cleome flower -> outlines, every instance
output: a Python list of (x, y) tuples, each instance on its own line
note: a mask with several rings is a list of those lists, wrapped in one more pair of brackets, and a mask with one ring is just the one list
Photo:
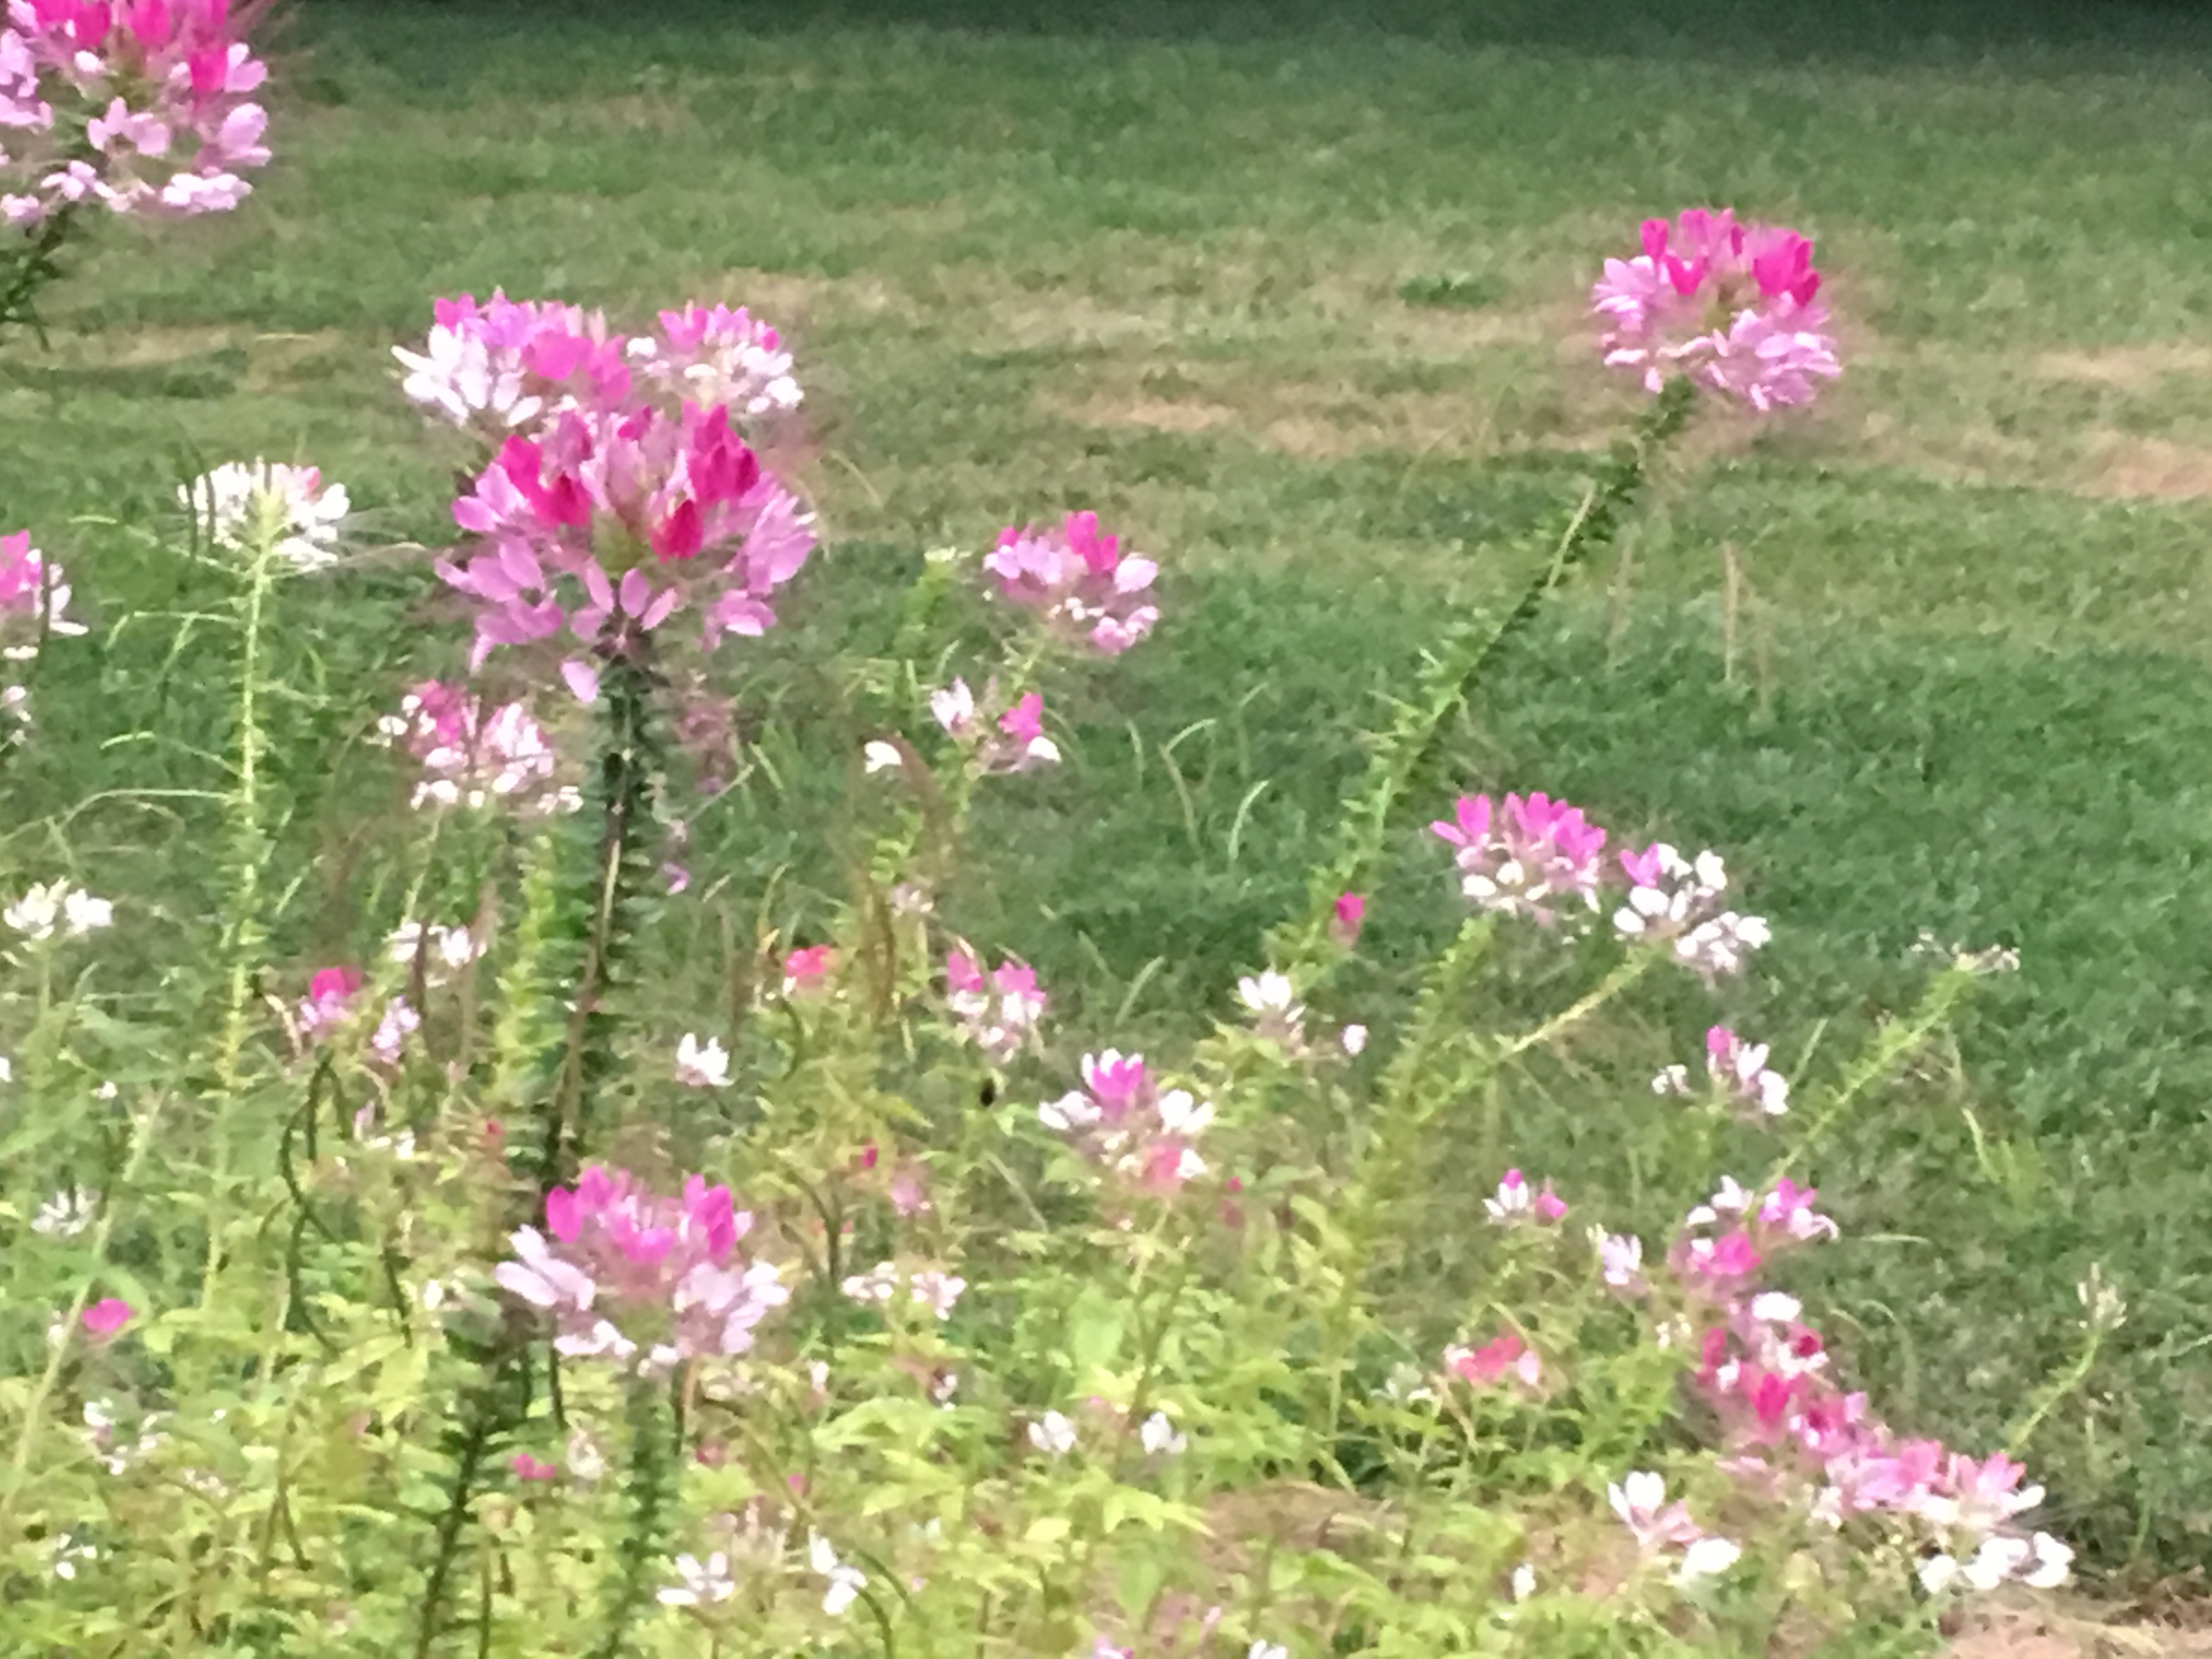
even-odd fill
[(1486, 793), (1457, 799), (1453, 819), (1433, 823), (1431, 831), (1454, 848), (1464, 896), (1480, 908), (1530, 918), (1547, 927), (1561, 921), (1560, 900), (1589, 911), (1597, 908), (1605, 830), (1589, 823), (1580, 810), (1538, 793), (1505, 795), (1500, 810)]
[(1096, 513), (1070, 513), (1059, 528), (1006, 527), (984, 562), (1007, 601), (1036, 612), (1050, 628), (1111, 657), (1122, 653), (1150, 634), (1159, 616), (1150, 593), (1158, 568), (1151, 558), (1121, 552), (1119, 538), (1101, 533)]
[(1628, 259), (1609, 258), (1592, 293), (1592, 309), (1601, 320), (1601, 346), (1606, 365), (1636, 374), (1655, 394), (1676, 374), (1761, 411), (1810, 402), (1820, 381), (1841, 373), (1812, 259), (1812, 243), (1793, 229), (1738, 224), (1731, 211), (1692, 209), (1674, 221), (1646, 220), (1641, 228), (1642, 253)]
[(1110, 1049), (1083, 1058), (1084, 1088), (1039, 1106), (1039, 1121), (1061, 1133), (1121, 1180), (1146, 1189), (1170, 1193), (1207, 1170), (1194, 1144), (1213, 1118), (1213, 1107), (1181, 1089), (1161, 1091), (1140, 1055), (1124, 1056)]
[(31, 544), (28, 531), (0, 536), (0, 654), (10, 660), (27, 660), (36, 656), (44, 635), (81, 635), (87, 632), (86, 625), (70, 619), (66, 613), (72, 592), (59, 565), (51, 563)]
[(126, 5), (88, 0), (11, 0), (0, 23), (0, 223), (27, 230), (66, 209), (93, 203), (118, 215), (176, 217), (234, 209), (251, 191), (239, 173), (265, 164), (265, 112), (250, 99), (267, 74), (242, 37), (264, 4), (231, 9), (228, 0), (140, 0)]
[(520, 702), (495, 706), (462, 685), (425, 680), (404, 695), (398, 714), (380, 719), (376, 729), (381, 740), (398, 744), (422, 763), (422, 774), (410, 799), (414, 808), (465, 806), (475, 811), (502, 800), (529, 814), (578, 811), (583, 799), (575, 787), (558, 783), (559, 757), (543, 728)]
[[(939, 725), (969, 755), (972, 766), (979, 774), (1022, 773), (1059, 763), (1062, 756), (1056, 744), (1043, 734), (1042, 694), (1033, 691), (1024, 694), (994, 715), (981, 709), (964, 679), (955, 679), (950, 685), (930, 694), (931, 712)], [(902, 763), (902, 757), (893, 745), (885, 744), (888, 757), (872, 757), (870, 770)], [(986, 703), (994, 701), (998, 690), (994, 683), (985, 687)]]
[(680, 1199), (643, 1191), (628, 1173), (592, 1166), (585, 1169), (574, 1188), (556, 1188), (545, 1200), (545, 1231), (523, 1226), (510, 1237), (515, 1256), (495, 1267), (495, 1281), (523, 1301), (554, 1315), (556, 1349), (570, 1357), (599, 1358), (647, 1377), (663, 1376), (695, 1355), (746, 1353), (760, 1320), (790, 1297), (775, 1266), (747, 1260), (738, 1248), (753, 1218), (734, 1208), (729, 1188), (688, 1176)]
[(253, 462), (225, 463), (178, 489), (178, 498), (215, 546), (230, 551), (249, 550), (266, 535), (274, 551), (306, 572), (334, 563), (338, 528), (350, 509), (348, 492), (343, 484), (324, 484), (319, 468), (270, 463), (257, 458)]
[(947, 953), (945, 972), (948, 1005), (958, 1020), (960, 1033), (999, 1067), (1008, 1065), (1036, 1030), (1048, 1003), (1032, 968), (1010, 959), (986, 974), (978, 960), (963, 944)]

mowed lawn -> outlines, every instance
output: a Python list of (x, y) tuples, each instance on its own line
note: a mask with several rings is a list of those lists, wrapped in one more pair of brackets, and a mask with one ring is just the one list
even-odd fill
[[(1626, 831), (1723, 848), (1778, 934), (1740, 1006), (1812, 1090), (1926, 975), (1915, 940), (2019, 950), (1945, 1049), (1839, 1127), (1808, 1165), (1846, 1227), (1818, 1295), (1893, 1421), (1998, 1444), (2076, 1345), (2076, 1285), (2094, 1265), (2128, 1295), (2131, 1318), (2087, 1388), (2045, 1421), (2028, 1450), (2065, 1529), (2109, 1565), (2172, 1571), (2212, 1558), (2212, 24), (2124, 8), (1886, 9), (1776, 26), (1753, 6), (1479, 6), (1449, 11), (941, 9), (809, 21), (803, 8), (305, 3), (276, 46), (275, 166), (235, 222), (101, 236), (50, 307), (51, 346), (0, 345), (0, 530), (26, 524), (70, 568), (94, 620), (185, 600), (133, 537), (167, 522), (178, 477), (234, 454), (313, 460), (353, 491), (363, 544), (443, 538), (452, 458), (396, 392), (389, 347), (423, 331), (433, 295), (494, 288), (638, 313), (689, 299), (745, 303), (786, 327), (799, 352), (810, 418), (791, 455), (831, 534), (770, 653), (868, 633), (924, 548), (984, 543), (1007, 520), (1093, 506), (1162, 560), (1168, 616), (1067, 732), (1073, 764), (1004, 812), (1003, 939), (1060, 976), (1092, 975), (1089, 1030), (1191, 1029), (1291, 905), (1383, 696), (1451, 616), (1525, 580), (1515, 538), (1565, 503), (1635, 399), (1594, 362), (1586, 288), (1644, 216), (1711, 201), (1815, 236), (1850, 372), (1815, 410), (1759, 430), (1708, 421), (1669, 469), (1639, 530), (1514, 653), (1458, 741), (1466, 787), (1563, 792)], [(57, 668), (46, 758), (16, 774), (14, 841), (155, 873), (191, 844), (184, 821), (65, 807), (171, 763), (159, 744), (102, 745), (161, 676), (104, 637)], [(454, 651), (390, 602), (428, 584), (403, 555), (287, 601), (325, 649), (330, 729), (356, 729), (408, 674), (451, 667)], [(734, 892), (811, 851), (805, 780), (773, 801), (741, 791), (699, 823), (701, 864)], [(1403, 951), (1448, 917), (1431, 915), (1399, 899), (1376, 948)], [(815, 718), (800, 680), (754, 729), (779, 744)], [(304, 764), (287, 786), (305, 823), (321, 785)]]

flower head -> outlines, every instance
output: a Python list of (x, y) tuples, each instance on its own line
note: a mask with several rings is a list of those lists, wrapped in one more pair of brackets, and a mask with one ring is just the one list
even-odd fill
[(324, 485), (319, 468), (270, 463), (257, 458), (252, 463), (227, 462), (178, 489), (178, 497), (215, 546), (231, 551), (252, 550), (265, 536), (274, 551), (305, 572), (333, 563), (338, 528), (349, 509), (349, 494), (342, 484)]
[(958, 1021), (961, 1036), (975, 1044), (995, 1066), (1008, 1065), (1038, 1028), (1048, 1002), (1032, 968), (1010, 958), (988, 973), (964, 945), (947, 953), (945, 973), (947, 1003)]
[(1534, 1389), (1541, 1382), (1541, 1363), (1537, 1354), (1527, 1346), (1518, 1334), (1508, 1330), (1479, 1348), (1470, 1349), (1455, 1345), (1443, 1350), (1443, 1363), (1447, 1371), (1480, 1387), (1494, 1386), (1511, 1376), (1525, 1388)]
[(1117, 655), (1147, 635), (1159, 616), (1150, 594), (1158, 568), (1150, 558), (1121, 552), (1118, 537), (1102, 533), (1095, 513), (1070, 513), (1060, 527), (1006, 527), (984, 562), (1007, 600), (1038, 613), (1054, 629), (1085, 642), (1105, 655)]
[[(1057, 744), (1043, 734), (1042, 696), (1031, 690), (994, 714), (981, 707), (964, 679), (955, 679), (950, 685), (930, 693), (931, 713), (941, 727), (969, 754), (970, 766), (979, 774), (1016, 774), (1060, 763), (1061, 757)], [(903, 761), (895, 745), (884, 744), (889, 756), (871, 763), (871, 769)], [(999, 694), (995, 681), (985, 687), (984, 703), (994, 704)]]
[(33, 941), (47, 940), (58, 932), (76, 938), (112, 924), (112, 902), (96, 897), (62, 879), (29, 888), (21, 898), (0, 910), (0, 921)]
[(1747, 1042), (1727, 1027), (1715, 1025), (1707, 1033), (1707, 1066), (1715, 1081), (1728, 1093), (1768, 1118), (1782, 1115), (1788, 1111), (1789, 1084), (1784, 1077), (1766, 1066), (1769, 1046)]
[(1636, 374), (1654, 393), (1677, 373), (1762, 412), (1812, 400), (1819, 382), (1842, 372), (1819, 293), (1821, 278), (1811, 264), (1812, 243), (1792, 229), (1737, 224), (1731, 212), (1692, 209), (1672, 223), (1654, 218), (1643, 223), (1641, 253), (1628, 259), (1609, 258), (1592, 293), (1592, 309), (1603, 320), (1601, 346), (1607, 365)]
[(31, 546), (28, 531), (0, 536), (0, 654), (11, 660), (27, 660), (36, 656), (45, 635), (80, 635), (87, 632), (85, 625), (66, 616), (71, 590), (60, 567)]
[(1589, 823), (1581, 811), (1537, 792), (1524, 797), (1509, 793), (1500, 808), (1486, 795), (1459, 798), (1453, 819), (1431, 824), (1433, 833), (1457, 849), (1455, 855), (1464, 895), (1480, 908), (1527, 916), (1547, 927), (1560, 921), (1562, 899), (1590, 911), (1597, 907), (1605, 831)]
[(85, 1330), (96, 1339), (105, 1340), (117, 1335), (133, 1316), (135, 1311), (128, 1303), (120, 1298), (110, 1297), (90, 1304), (81, 1311), (80, 1322)]
[(627, 1173), (592, 1166), (584, 1170), (574, 1188), (557, 1188), (545, 1200), (545, 1231), (524, 1226), (511, 1235), (514, 1258), (500, 1264), (493, 1276), (504, 1289), (555, 1317), (556, 1349), (570, 1356), (605, 1358), (647, 1376), (663, 1375), (687, 1358), (708, 1353), (739, 1354), (750, 1350), (755, 1326), (790, 1296), (774, 1266), (746, 1260), (738, 1247), (753, 1219), (734, 1207), (729, 1188), (690, 1176), (679, 1198), (655, 1195), (639, 1188)]
[(678, 1042), (674, 1068), (677, 1081), (694, 1088), (718, 1088), (726, 1086), (730, 1080), (729, 1055), (721, 1044), (712, 1037), (702, 1042), (694, 1033), (686, 1033)]
[(1083, 1057), (1085, 1088), (1039, 1106), (1039, 1121), (1068, 1138), (1126, 1183), (1155, 1191), (1170, 1192), (1206, 1172), (1206, 1165), (1195, 1149), (1196, 1139), (1212, 1121), (1213, 1108), (1182, 1089), (1162, 1090), (1139, 1055), (1125, 1056), (1112, 1049)]
[(1552, 1182), (1547, 1179), (1540, 1189), (1532, 1188), (1518, 1168), (1507, 1170), (1493, 1196), (1484, 1200), (1484, 1208), (1491, 1222), (1504, 1225), (1526, 1221), (1547, 1224), (1560, 1220), (1567, 1212), (1569, 1206), (1554, 1194)]
[(232, 209), (251, 191), (239, 173), (266, 163), (264, 111), (249, 99), (266, 75), (241, 36), (259, 5), (231, 8), (227, 0), (132, 0), (132, 3), (92, 3), (90, 0), (13, 0), (0, 23), (0, 222), (27, 230), (70, 204), (95, 203), (117, 214), (171, 217)]
[(403, 696), (398, 713), (379, 720), (377, 729), (381, 739), (397, 744), (421, 763), (421, 774), (411, 797), (412, 806), (464, 806), (475, 810), (503, 801), (526, 813), (543, 814), (579, 810), (583, 799), (575, 787), (560, 782), (560, 757), (543, 728), (520, 702), (495, 706), (460, 684), (425, 680)]

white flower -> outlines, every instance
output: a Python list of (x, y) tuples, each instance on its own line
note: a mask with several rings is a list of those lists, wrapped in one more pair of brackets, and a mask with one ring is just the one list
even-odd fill
[(893, 1262), (880, 1262), (870, 1274), (848, 1276), (841, 1282), (841, 1292), (850, 1299), (864, 1303), (887, 1304), (892, 1299), (899, 1285), (899, 1276)]
[(1255, 1640), (1249, 1648), (1246, 1659), (1289, 1659), (1288, 1650), (1282, 1644), (1271, 1643), (1262, 1640)]
[(672, 1606), (693, 1606), (719, 1602), (733, 1596), (737, 1587), (730, 1573), (727, 1554), (719, 1551), (712, 1553), (703, 1562), (690, 1554), (678, 1554), (673, 1562), (681, 1583), (663, 1587), (657, 1594), (660, 1604)]
[(607, 1468), (605, 1455), (596, 1441), (588, 1432), (580, 1428), (572, 1432), (566, 1445), (564, 1461), (568, 1472), (577, 1480), (586, 1483), (595, 1482), (605, 1474)]
[(863, 750), (864, 770), (869, 774), (901, 768), (904, 758), (898, 748), (891, 743), (878, 739), (867, 742)]
[(1692, 1093), (1686, 1065), (1673, 1064), (1663, 1068), (1652, 1078), (1650, 1086), (1654, 1094), (1686, 1096)]
[(2031, 1545), (2034, 1564), (2032, 1570), (2021, 1574), (2021, 1582), (2032, 1588), (2041, 1589), (2057, 1589), (2067, 1582), (2075, 1553), (2070, 1547), (2050, 1534), (2038, 1531), (2033, 1536)]
[(914, 1302), (929, 1307), (939, 1321), (947, 1319), (966, 1287), (966, 1281), (962, 1277), (932, 1269), (916, 1273), (909, 1282), (909, 1293)]
[(1741, 1548), (1730, 1540), (1706, 1535), (1687, 1545), (1674, 1576), (1675, 1583), (1685, 1585), (1726, 1572), (1741, 1558)]
[(723, 1087), (730, 1082), (729, 1055), (718, 1041), (709, 1039), (702, 1044), (696, 1034), (687, 1033), (679, 1040), (675, 1063), (676, 1080), (693, 1087)]
[(73, 1542), (74, 1534), (64, 1533), (55, 1539), (50, 1547), (52, 1556), (52, 1571), (56, 1577), (65, 1581), (75, 1580), (79, 1562), (88, 1562), (96, 1559), (98, 1553), (94, 1546)]
[(343, 485), (324, 485), (319, 469), (270, 463), (257, 459), (253, 463), (226, 463), (179, 489), (179, 501), (191, 511), (216, 546), (233, 550), (250, 550), (263, 535), (273, 536), (272, 550), (302, 570), (318, 569), (334, 562), (338, 528), (350, 505)]
[(388, 1002), (378, 1025), (369, 1039), (368, 1046), (373, 1057), (387, 1065), (397, 1064), (407, 1037), (420, 1028), (421, 1018), (403, 997), (392, 997)]
[(1340, 1038), (1340, 1044), (1346, 1055), (1355, 1057), (1361, 1054), (1367, 1044), (1369, 1035), (1368, 1028), (1363, 1024), (1351, 1024), (1344, 1027)]
[(839, 1560), (829, 1541), (817, 1533), (810, 1534), (809, 1557), (811, 1570), (828, 1581), (822, 1605), (824, 1613), (838, 1617), (848, 1611), (868, 1581), (865, 1574)]
[(1140, 1443), (1148, 1454), (1174, 1455), (1182, 1454), (1187, 1448), (1187, 1437), (1176, 1430), (1171, 1420), (1165, 1413), (1156, 1411), (1145, 1419), (1139, 1429)]
[(100, 1200), (100, 1193), (79, 1187), (56, 1193), (40, 1206), (31, 1224), (33, 1231), (48, 1237), (73, 1237), (83, 1232), (92, 1224)]
[(22, 897), (0, 912), (0, 918), (12, 929), (35, 941), (52, 938), (58, 924), (72, 938), (112, 924), (112, 906), (109, 901), (95, 898), (61, 879), (52, 883), (31, 887)]
[(1532, 1566), (1525, 1562), (1515, 1568), (1510, 1577), (1510, 1593), (1515, 1602), (1524, 1601), (1535, 1593), (1536, 1586), (1536, 1576)]
[(387, 939), (388, 957), (396, 963), (410, 968), (419, 956), (424, 963), (426, 981), (436, 984), (451, 973), (457, 973), (485, 953), (485, 943), (474, 939), (466, 926), (447, 927), (408, 921), (393, 931)]
[(1075, 1448), (1076, 1432), (1073, 1423), (1061, 1413), (1054, 1410), (1046, 1412), (1042, 1418), (1030, 1424), (1027, 1430), (1028, 1440), (1036, 1449), (1055, 1458), (1066, 1455)]
[(930, 693), (930, 703), (933, 715), (948, 734), (957, 738), (964, 738), (975, 730), (976, 719), (974, 696), (963, 679), (956, 679), (951, 686)]
[(1605, 1283), (1613, 1289), (1627, 1289), (1639, 1281), (1643, 1256), (1643, 1249), (1640, 1238), (1633, 1236), (1614, 1236), (1600, 1233), (1597, 1243), (1601, 1274)]

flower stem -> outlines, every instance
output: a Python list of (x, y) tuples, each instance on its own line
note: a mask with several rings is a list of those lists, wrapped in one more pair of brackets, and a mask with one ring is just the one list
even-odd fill
[(4, 287), (0, 287), (0, 334), (13, 325), (29, 326), (45, 344), (44, 331), (38, 319), (34, 302), (39, 290), (61, 275), (58, 255), (70, 233), (77, 207), (67, 203), (52, 212), (18, 252)]
[(641, 1383), (631, 1388), (629, 1400), (632, 1430), (630, 1498), (632, 1504), (631, 1525), (619, 1544), (618, 1581), (608, 1601), (606, 1629), (593, 1659), (619, 1659), (630, 1626), (648, 1599), (655, 1565), (663, 1552), (662, 1525), (681, 1455), (684, 1431), (682, 1374), (670, 1386), (665, 1409), (659, 1392)]

